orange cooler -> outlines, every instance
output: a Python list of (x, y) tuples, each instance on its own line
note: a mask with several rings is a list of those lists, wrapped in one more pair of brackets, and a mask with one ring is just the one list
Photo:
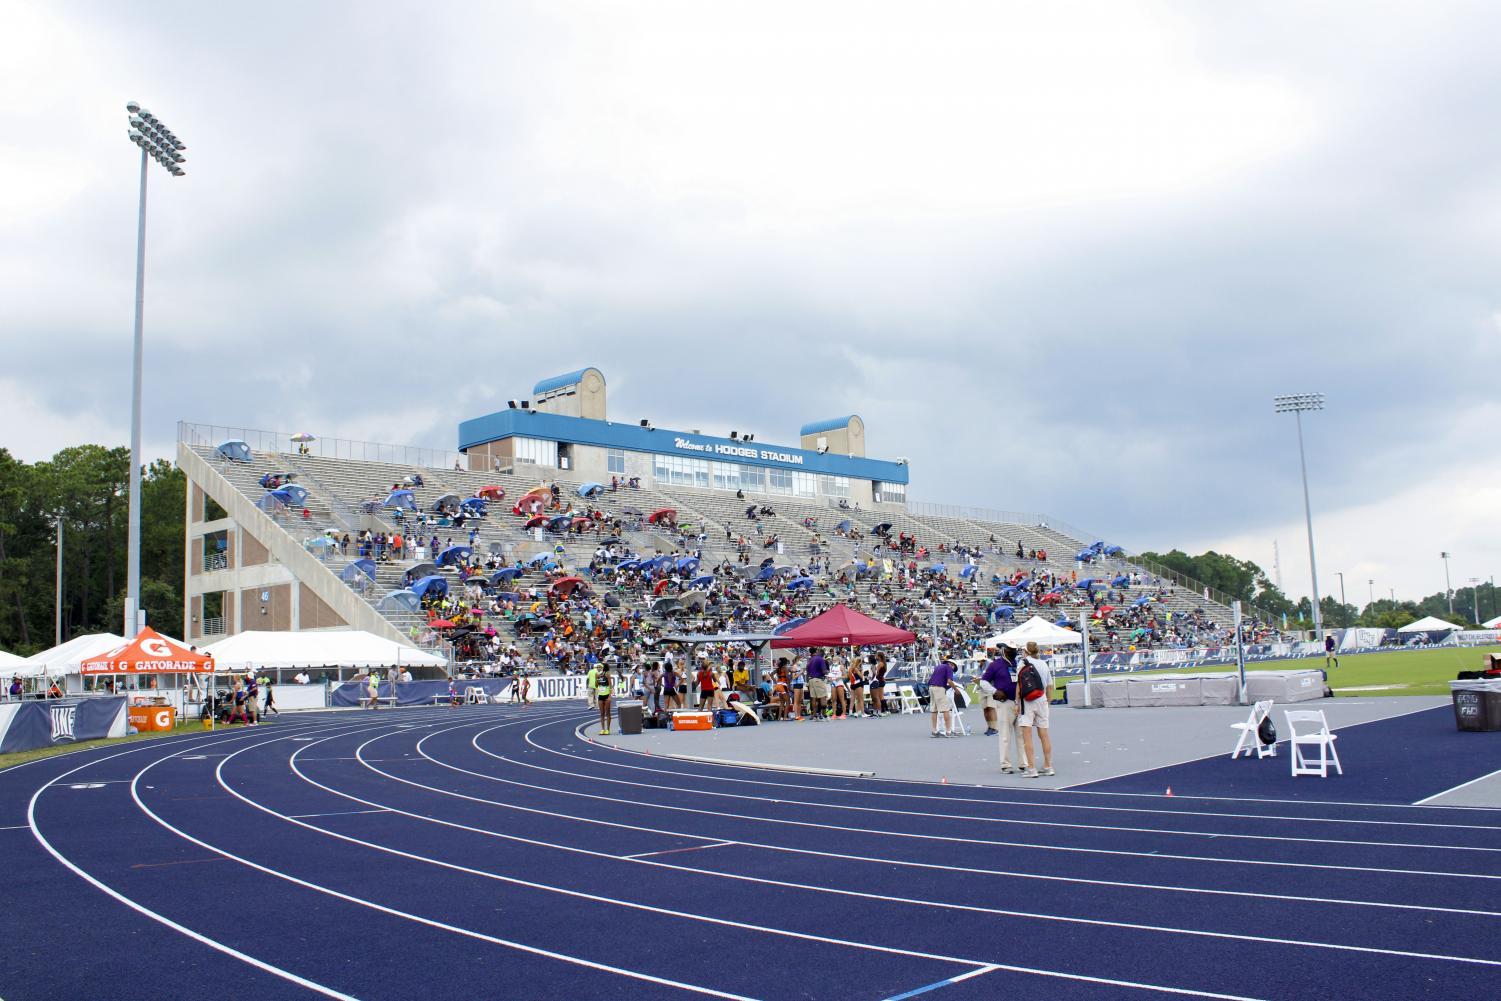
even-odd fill
[(175, 709), (168, 706), (130, 706), (127, 710), (127, 718), (129, 725), (139, 732), (154, 731), (172, 731), (175, 723)]
[(672, 715), (672, 729), (684, 731), (706, 731), (712, 729), (712, 714), (707, 711), (674, 711)]

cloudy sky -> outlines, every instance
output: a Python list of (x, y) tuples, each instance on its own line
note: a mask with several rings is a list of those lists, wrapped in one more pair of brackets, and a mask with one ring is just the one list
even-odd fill
[(1501, 330), (1500, 8), (1488, 3), (1318, 4), (754, 3), (0, 3), (0, 338), (0, 445), (29, 460), (76, 442), (127, 440), (137, 172), (122, 105), (138, 98), (190, 144), (187, 178), (152, 173), (148, 244), (146, 441), (154, 454), (170, 455), (177, 419), (452, 448), (458, 422), (525, 395), (538, 377), (593, 364), (606, 372), (614, 415), (792, 443), (804, 419), (862, 413), (872, 455), (911, 457), (915, 499), (1044, 512), (1134, 548), (1220, 548), (1270, 567), (1276, 539), (1289, 593), (1309, 591), (1294, 426), (1271, 411), (1274, 394), (1324, 391), (1329, 408), (1305, 423), (1323, 591), (1411, 597), (1443, 588), (1439, 550), (1452, 550), (1454, 582), (1501, 573), (1501, 464), (1494, 460)]

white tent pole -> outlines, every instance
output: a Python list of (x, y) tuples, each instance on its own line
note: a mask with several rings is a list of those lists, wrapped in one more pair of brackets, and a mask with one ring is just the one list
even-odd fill
[(1091, 705), (1090, 690), (1091, 680), (1090, 649), (1088, 625), (1088, 610), (1080, 609), (1080, 627), (1082, 646), (1084, 686), (1084, 697), (1082, 707), (1088, 709)]

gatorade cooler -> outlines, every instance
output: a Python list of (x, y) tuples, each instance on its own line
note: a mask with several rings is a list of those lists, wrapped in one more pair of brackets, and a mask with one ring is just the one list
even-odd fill
[(674, 711), (672, 715), (671, 729), (685, 731), (707, 731), (712, 729), (712, 713), (707, 711)]

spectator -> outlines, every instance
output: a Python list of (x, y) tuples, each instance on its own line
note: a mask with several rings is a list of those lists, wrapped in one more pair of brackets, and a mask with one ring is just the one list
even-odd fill
[[(943, 660), (935, 667), (928, 680), (931, 723), (931, 736), (936, 738), (951, 735), (954, 729), (952, 684), (954, 675), (954, 666), (947, 660)], [(945, 730), (939, 731), (939, 717), (941, 713), (945, 719)]]
[(830, 697), (830, 689), (828, 681), (828, 665), (819, 648), (813, 648), (806, 667), (807, 685), (807, 695), (811, 704), (812, 719), (819, 721), (823, 720)]
[[(1051, 763), (1052, 750), (1049, 729), (1050, 698), (1053, 685), (1051, 674), (1047, 666), (1040, 658), (1037, 643), (1029, 641), (1019, 667), (1017, 685), (1021, 711), (1018, 722), (1025, 751), (1026, 770), (1023, 777), (1033, 778), (1056, 775)], [(1032, 735), (1035, 730), (1041, 744), (1043, 756), (1043, 767), (1039, 771), (1034, 753)]]

